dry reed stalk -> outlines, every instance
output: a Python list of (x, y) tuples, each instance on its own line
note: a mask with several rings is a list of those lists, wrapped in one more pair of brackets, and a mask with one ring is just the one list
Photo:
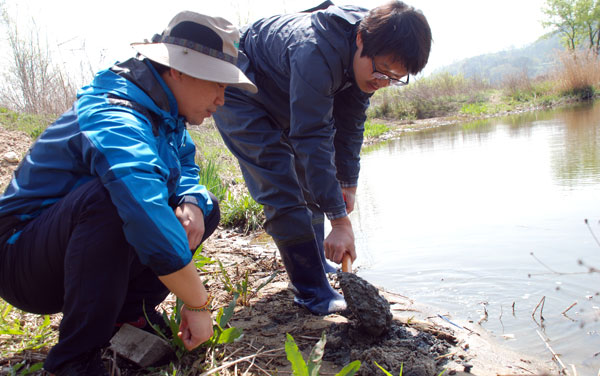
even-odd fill
[(531, 316), (534, 317), (535, 314), (538, 308), (541, 304), (540, 314), (540, 318), (543, 322), (544, 321), (543, 314), (543, 309), (545, 301), (545, 296), (543, 296), (539, 303), (536, 306)]
[(567, 369), (564, 364), (560, 359), (558, 355), (552, 348), (548, 342), (538, 330), (535, 331), (545, 344), (546, 346), (553, 356), (553, 359), (558, 363), (561, 368), (561, 372), (565, 374), (567, 374)]
[(573, 307), (579, 303), (575, 302), (573, 303), (561, 313), (564, 315), (565, 315), (567, 311), (568, 311)]

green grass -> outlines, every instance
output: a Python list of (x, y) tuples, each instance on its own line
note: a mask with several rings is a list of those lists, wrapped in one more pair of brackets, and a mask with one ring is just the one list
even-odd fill
[(373, 123), (372, 121), (368, 120), (367, 120), (364, 125), (365, 128), (364, 133), (364, 137), (367, 139), (371, 138), (375, 138), (389, 131), (390, 129), (389, 127), (384, 124), (378, 123)]
[(237, 228), (246, 233), (262, 228), (264, 220), (263, 207), (255, 201), (248, 194), (244, 194), (237, 198), (230, 194), (229, 193), (227, 199), (221, 204), (221, 224), (226, 227)]
[(219, 173), (217, 163), (213, 160), (209, 159), (204, 161), (200, 163), (199, 183), (207, 188), (211, 192), (216, 196), (219, 201), (223, 201), (225, 199), (227, 192), (227, 187), (222, 181)]
[(26, 350), (36, 350), (52, 346), (57, 341), (57, 334), (51, 326), (51, 320), (49, 315), (36, 315), (26, 313), (15, 308), (8, 303), (0, 299), (0, 335), (11, 335), (10, 339), (0, 349), (0, 357), (5, 357), (14, 354), (20, 353)]
[(27, 134), (34, 139), (38, 137), (48, 125), (56, 119), (48, 115), (44, 115), (22, 114), (0, 107), (0, 124), (7, 129), (21, 131)]

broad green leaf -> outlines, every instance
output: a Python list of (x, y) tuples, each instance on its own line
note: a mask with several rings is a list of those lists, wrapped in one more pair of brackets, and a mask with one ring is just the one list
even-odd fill
[(221, 328), (225, 328), (225, 327), (233, 315), (236, 303), (239, 296), (237, 293), (234, 293), (232, 302), (228, 305), (228, 307), (223, 310), (221, 315), (218, 319), (218, 323)]
[(305, 362), (292, 336), (288, 332), (286, 335), (285, 349), (288, 360), (291, 364), (294, 376), (308, 376), (308, 370)]
[(307, 367), (309, 376), (318, 376), (321, 365), (323, 355), (326, 342), (326, 336), (324, 330), (321, 337), (321, 338), (315, 345), (311, 351), (310, 355), (309, 355)]
[(355, 360), (344, 367), (341, 371), (336, 374), (336, 376), (351, 376), (353, 375), (360, 369), (361, 363), (359, 360)]
[(233, 343), (234, 341), (242, 336), (242, 330), (238, 328), (234, 327), (232, 327), (224, 330), (221, 334), (218, 341), (219, 344), (226, 344)]

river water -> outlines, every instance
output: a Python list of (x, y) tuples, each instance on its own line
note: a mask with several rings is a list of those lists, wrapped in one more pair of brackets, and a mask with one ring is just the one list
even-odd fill
[[(600, 271), (589, 273), (589, 267), (600, 268), (600, 216), (600, 102), (566, 109), (524, 114), (503, 118), (405, 133), (399, 138), (363, 151), (356, 209), (351, 215), (357, 243), (359, 275), (374, 284), (438, 308), (440, 313), (478, 323), (486, 310), (488, 318), (480, 324), (506, 345), (519, 351), (549, 359), (551, 355), (537, 331), (544, 337), (566, 366), (573, 363), (580, 374), (597, 375), (600, 367)], [(544, 296), (543, 310), (541, 304), (532, 318), (532, 314)]]

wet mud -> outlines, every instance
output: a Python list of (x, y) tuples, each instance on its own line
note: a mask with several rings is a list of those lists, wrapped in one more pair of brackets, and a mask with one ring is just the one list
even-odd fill
[(336, 324), (329, 328), (327, 339), (325, 358), (341, 366), (360, 359), (362, 365), (358, 374), (363, 375), (383, 374), (375, 363), (393, 374), (399, 374), (402, 365), (404, 376), (429, 376), (439, 374), (443, 369), (443, 365), (446, 361), (443, 356), (447, 353), (452, 344), (429, 333), (423, 332), (414, 333), (403, 324), (393, 320), (389, 302), (379, 294), (379, 290), (363, 279), (351, 273), (338, 273), (338, 280), (342, 289), (349, 308), (348, 323)]
[(328, 332), (324, 359), (331, 361), (341, 367), (355, 360), (361, 360), (361, 367), (357, 375), (371, 375), (382, 374), (375, 362), (392, 374), (399, 374), (402, 365), (403, 371), (402, 376), (428, 376), (437, 375), (442, 372), (447, 361), (443, 356), (447, 354), (451, 345), (447, 342), (425, 332), (413, 334), (399, 322), (392, 321), (390, 328), (379, 337), (372, 337), (357, 329), (353, 323), (333, 325)]
[(392, 315), (389, 302), (384, 297), (379, 294), (379, 290), (368, 282), (355, 274), (351, 273), (340, 272), (338, 275), (338, 280), (349, 308), (358, 324), (359, 329), (369, 335), (375, 337), (379, 336), (390, 328), (392, 321)]

